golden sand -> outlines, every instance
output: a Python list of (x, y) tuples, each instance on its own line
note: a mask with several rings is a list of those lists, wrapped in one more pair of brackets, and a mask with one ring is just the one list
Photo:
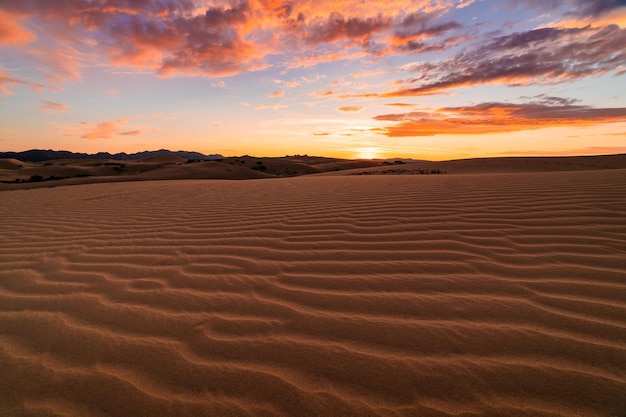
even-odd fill
[(479, 175), (306, 177), (244, 181), (194, 180), (113, 183), (0, 192), (0, 416), (572, 416), (626, 416), (626, 170), (601, 171)]

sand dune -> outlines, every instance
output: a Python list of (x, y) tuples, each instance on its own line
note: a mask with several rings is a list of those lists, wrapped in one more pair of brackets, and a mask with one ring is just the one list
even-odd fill
[(305, 177), (248, 181), (161, 181), (96, 184), (0, 192), (0, 416), (622, 416), (626, 415), (626, 170), (479, 175)]
[(580, 156), (552, 157), (506, 157), (462, 159), (445, 161), (426, 161), (410, 162), (399, 165), (393, 164), (386, 164), (382, 166), (365, 169), (351, 169), (333, 173), (324, 173), (320, 175), (341, 175), (386, 174), (396, 174), (429, 173), (434, 170), (438, 172), (452, 174), (484, 174), (503, 173), (552, 172), (615, 169), (626, 169), (626, 154), (617, 154), (615, 155)]
[(529, 157), (481, 158), (446, 161), (358, 160), (303, 156), (270, 157), (260, 158), (250, 156), (230, 157), (214, 160), (188, 160), (174, 156), (160, 156), (134, 160), (70, 159), (33, 163), (26, 163), (13, 159), (0, 159), (0, 191), (108, 182), (196, 179), (227, 179), (234, 180), (268, 178), (281, 178), (308, 175), (326, 176), (347, 175), (405, 175), (438, 173), (455, 174), (484, 174), (526, 172), (550, 172), (617, 169), (626, 169), (626, 154), (574, 157)]

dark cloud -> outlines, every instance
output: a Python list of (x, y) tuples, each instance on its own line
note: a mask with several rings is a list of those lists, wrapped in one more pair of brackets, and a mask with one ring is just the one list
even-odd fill
[(599, 16), (614, 10), (618, 8), (626, 7), (626, 0), (578, 0), (577, 2), (580, 6), (578, 12), (583, 16)]
[(435, 15), (428, 13), (413, 13), (403, 18), (399, 25), (396, 26), (393, 35), (395, 38), (402, 39), (427, 36), (431, 37), (440, 35), (453, 29), (457, 29), (463, 26), (460, 23), (453, 21), (441, 23), (433, 23), (436, 19)]
[(433, 94), (447, 89), (473, 85), (494, 83), (510, 85), (525, 85), (534, 83), (547, 84), (558, 83), (585, 77), (609, 73), (626, 64), (626, 30), (616, 25), (609, 25), (598, 28), (587, 27), (574, 29), (560, 28), (545, 28), (498, 37), (485, 45), (461, 53), (445, 61), (420, 63), (410, 69), (419, 75), (403, 82), (405, 87), (381, 95), (385, 97), (421, 95)]
[(542, 104), (550, 106), (568, 106), (580, 101), (579, 99), (558, 97), (552, 96), (548, 96), (544, 94), (533, 96), (524, 96), (520, 97), (520, 100), (524, 100), (525, 102), (538, 104)]
[(566, 4), (568, 11), (565, 16), (572, 16), (585, 18), (590, 17), (596, 18), (611, 12), (616, 9), (626, 7), (626, 0), (556, 0), (538, 1), (530, 0), (523, 3), (526, 6), (532, 8), (539, 8), (544, 10), (553, 11)]
[(305, 24), (296, 26), (299, 36), (308, 43), (315, 44), (325, 43), (339, 40), (348, 39), (353, 40), (369, 36), (387, 29), (391, 23), (390, 19), (381, 15), (374, 17), (365, 18), (353, 17), (346, 18), (341, 14), (333, 11), (326, 19), (318, 17), (313, 19)]
[(247, 20), (250, 9), (248, 2), (242, 2), (242, 3), (231, 8), (210, 8), (205, 12), (204, 21), (208, 28), (214, 28), (214, 27), (230, 25), (237, 23), (242, 23)]

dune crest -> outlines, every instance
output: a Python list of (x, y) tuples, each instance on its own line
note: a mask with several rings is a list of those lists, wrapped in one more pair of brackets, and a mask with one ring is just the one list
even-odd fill
[(626, 415), (626, 169), (601, 171), (482, 175), (402, 176), (324, 176), (248, 181), (190, 180), (112, 183), (1, 192), (0, 206), (0, 416), (201, 416), (597, 416), (614, 417)]

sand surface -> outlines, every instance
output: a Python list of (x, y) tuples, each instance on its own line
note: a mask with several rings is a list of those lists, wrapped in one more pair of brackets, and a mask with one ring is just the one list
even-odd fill
[(626, 169), (600, 171), (478, 175), (304, 177), (247, 181), (192, 180), (114, 183), (0, 192), (0, 416), (504, 416), (593, 416), (622, 417), (626, 415)]

